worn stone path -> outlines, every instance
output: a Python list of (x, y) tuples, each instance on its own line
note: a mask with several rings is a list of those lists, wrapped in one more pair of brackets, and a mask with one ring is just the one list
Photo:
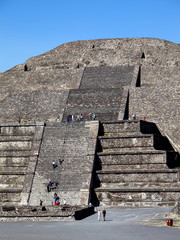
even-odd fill
[[(166, 227), (166, 221), (165, 216), (167, 212), (169, 212), (170, 208), (154, 208), (132, 209), (119, 209), (107, 209), (107, 217), (105, 222), (97, 220), (97, 213), (83, 220), (74, 222), (8, 222), (0, 223), (0, 240), (5, 240), (9, 239), (18, 240), (31, 240), (29, 239), (44, 240), (54, 239), (67, 240), (75, 239), (82, 240), (86, 239), (88, 240), (92, 239), (97, 240), (128, 240), (133, 239), (144, 240), (159, 239), (167, 240), (171, 239), (175, 240), (179, 240), (180, 229), (176, 227)], [(158, 224), (151, 225), (156, 222)]]

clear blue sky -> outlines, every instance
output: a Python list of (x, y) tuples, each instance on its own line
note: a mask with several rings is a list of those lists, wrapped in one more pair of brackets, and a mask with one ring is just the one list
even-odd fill
[(32, 56), (36, 56), (52, 49), (64, 43), (79, 40), (83, 40), (107, 38), (144, 37), (153, 37), (168, 40), (176, 43), (180, 43), (180, 0), (28, 0), (0, 0), (0, 72), (6, 71), (14, 66), (22, 63)]

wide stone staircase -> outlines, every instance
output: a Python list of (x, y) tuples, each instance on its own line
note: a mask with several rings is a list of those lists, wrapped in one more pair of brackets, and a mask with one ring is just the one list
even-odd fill
[[(67, 124), (54, 122), (46, 124), (42, 123), (30, 124), (24, 124), (8, 123), (0, 125), (0, 221), (16, 221), (17, 217), (19, 222), (25, 220), (32, 221), (74, 220), (83, 218), (94, 213), (94, 208), (88, 205), (92, 171), (93, 167), (95, 153), (95, 149), (98, 131), (98, 122), (94, 120), (91, 124), (83, 122), (79, 123)], [(60, 198), (61, 206), (51, 206), (55, 191)], [(50, 176), (53, 182), (57, 183), (56, 188), (49, 192), (47, 190), (48, 180)], [(55, 159), (57, 167), (53, 170), (52, 163)], [(60, 155), (64, 160), (61, 165), (58, 160)], [(94, 129), (96, 133), (94, 136)]]
[(97, 204), (109, 206), (128, 206), (139, 207), (154, 206), (175, 205), (176, 201), (179, 201), (180, 193), (179, 172), (178, 168), (180, 164), (179, 154), (173, 149), (166, 137), (161, 135), (155, 124), (143, 121), (119, 121), (115, 122), (102, 122), (99, 133), (99, 142), (97, 151), (96, 168), (96, 174), (94, 182), (94, 187), (96, 198), (94, 198), (94, 204)]
[[(40, 154), (38, 161), (30, 199), (30, 205), (39, 205), (41, 200), (43, 201), (43, 205), (51, 205), (55, 191), (60, 199), (60, 204), (64, 204), (64, 203), (72, 205), (81, 205), (88, 204), (92, 170), (93, 166), (96, 142), (97, 134), (94, 138), (90, 134), (91, 124), (86, 122), (74, 123), (52, 123), (48, 123), (45, 128)], [(51, 177), (53, 183), (57, 183), (56, 188), (50, 192), (47, 191), (48, 179)], [(55, 160), (57, 167), (53, 170), (52, 164)], [(97, 125), (99, 124), (96, 121), (91, 123)], [(62, 163), (58, 162), (61, 155)]]
[(131, 86), (132, 83), (133, 85), (137, 77), (137, 74), (134, 66), (113, 66), (115, 67), (109, 66), (100, 66), (98, 67), (86, 67), (83, 74), (82, 80), (80, 85), (80, 89), (108, 89), (117, 88), (127, 86)]
[(96, 116), (96, 120), (105, 121), (109, 121), (113, 119), (123, 119), (127, 101), (128, 97), (128, 86), (135, 85), (137, 78), (137, 72), (134, 66), (114, 66), (116, 67), (109, 66), (102, 66), (98, 67), (89, 67), (85, 68), (80, 84), (79, 89), (70, 89), (63, 117), (63, 123), (67, 120), (68, 115), (74, 115), (76, 120), (83, 113), (83, 120), (89, 121), (92, 120), (92, 115), (94, 112)]
[[(22, 199), (27, 203), (28, 196), (32, 182), (33, 176), (35, 169), (36, 159), (36, 157), (38, 154), (40, 140), (41, 140), (42, 130), (40, 133), (38, 128), (42, 126), (36, 126), (36, 124), (23, 125), (13, 124), (1, 124), (0, 129), (0, 205), (11, 204), (16, 205), (21, 203)], [(39, 139), (38, 135), (40, 134), (40, 139)], [(23, 196), (22, 194), (26, 194)]]
[(67, 117), (70, 113), (70, 115), (74, 114), (76, 121), (78, 116), (82, 113), (83, 115), (83, 120), (89, 121), (93, 119), (90, 117), (94, 112), (96, 115), (96, 119), (99, 120), (107, 121), (113, 119), (117, 119), (120, 111), (124, 112), (126, 102), (128, 93), (123, 88), (119, 88), (117, 89), (84, 89), (70, 90), (68, 99), (66, 107), (64, 112), (63, 119), (64, 123), (67, 119)]

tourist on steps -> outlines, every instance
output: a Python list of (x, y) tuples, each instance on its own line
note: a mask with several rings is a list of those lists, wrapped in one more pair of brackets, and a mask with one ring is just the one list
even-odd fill
[(59, 200), (59, 196), (58, 198), (57, 193), (54, 193), (54, 197), (53, 201), (54, 205), (59, 205), (60, 204)]
[(60, 155), (59, 157), (59, 164), (62, 165), (62, 163), (64, 160)]
[(83, 114), (81, 113), (80, 117), (80, 121), (83, 121)]
[(95, 112), (93, 115), (93, 120), (97, 119), (96, 118)]
[(54, 170), (56, 168), (56, 164), (54, 160), (52, 164)]

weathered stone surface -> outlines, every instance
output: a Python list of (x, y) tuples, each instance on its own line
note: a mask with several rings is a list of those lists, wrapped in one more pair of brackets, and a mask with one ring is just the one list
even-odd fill
[[(52, 203), (54, 192), (56, 192), (60, 198), (61, 203), (65, 202), (71, 205), (88, 204), (91, 184), (91, 179), (94, 163), (96, 145), (96, 141), (98, 133), (98, 128), (99, 124), (97, 120), (90, 122), (78, 122), (80, 123), (72, 122), (67, 124), (63, 123), (49, 124), (45, 127), (41, 149), (37, 164), (35, 177), (33, 182), (32, 191), (30, 198), (30, 205), (38, 205), (41, 198), (45, 205), (51, 205)], [(58, 184), (54, 190), (48, 193), (47, 190), (48, 180), (50, 176), (52, 178), (52, 182), (56, 182)], [(52, 164), (55, 159), (57, 167), (53, 170)], [(62, 164), (59, 161), (60, 155), (63, 160)]]
[[(69, 204), (86, 204), (93, 199), (94, 161), (97, 152), (97, 167), (99, 178), (96, 184), (100, 185), (98, 196), (107, 204), (121, 204), (129, 198), (125, 205), (142, 206), (148, 206), (174, 203), (178, 196), (179, 172), (168, 169), (178, 167), (180, 150), (179, 131), (180, 126), (179, 115), (179, 108), (180, 46), (167, 41), (150, 38), (140, 39), (108, 39), (84, 41), (80, 41), (64, 44), (44, 54), (29, 59), (24, 64), (19, 65), (0, 75), (0, 119), (2, 123), (0, 127), (0, 178), (6, 175), (6, 180), (2, 180), (0, 191), (2, 195), (2, 202), (10, 201), (23, 204), (39, 204), (40, 198), (44, 199), (46, 206), (51, 204), (54, 192), (46, 193), (48, 177), (52, 176), (59, 184), (56, 190), (60, 196), (62, 201), (66, 200)], [(151, 123), (144, 128), (138, 121), (144, 117), (157, 124), (156, 130)], [(64, 160), (56, 169), (52, 170), (52, 160), (58, 161), (60, 155)], [(74, 115), (74, 122), (67, 123), (67, 117), (70, 113)], [(165, 194), (171, 189), (170, 182), (176, 191), (177, 197), (173, 196), (173, 192)], [(82, 112), (85, 121), (76, 123), (77, 118)], [(129, 194), (120, 192), (125, 186), (131, 190)], [(139, 194), (138, 184), (143, 188), (147, 187), (146, 191)], [(92, 113), (96, 114), (96, 121), (90, 122)], [(24, 124), (18, 124), (19, 117), (24, 119)], [(158, 197), (158, 183), (162, 194)], [(136, 120), (132, 120), (132, 114), (136, 114)], [(160, 132), (167, 137), (159, 136)], [(25, 64), (27, 72), (23, 70)], [(97, 140), (97, 131), (100, 135)], [(103, 122), (99, 127), (99, 121)], [(133, 185), (135, 181), (137, 185)]]
[(167, 140), (167, 139), (162, 136), (154, 124), (148, 122), (128, 121), (121, 121), (117, 122), (105, 122), (100, 126), (99, 149), (96, 160), (96, 177), (94, 181), (96, 197), (94, 201), (97, 205), (97, 199), (101, 205), (134, 206), (154, 206), (173, 205), (178, 200), (180, 193), (179, 181), (180, 173), (178, 169), (169, 169), (179, 166), (175, 164), (180, 164), (179, 155), (172, 151), (168, 152), (157, 150), (154, 148), (166, 150), (170, 149), (170, 145)]
[(53, 220), (60, 221), (68, 221), (79, 220), (84, 218), (94, 213), (94, 207), (84, 206), (77, 206), (72, 207), (68, 205), (54, 206), (25, 206), (27, 205), (21, 206), (6, 205), (2, 207), (0, 207), (0, 221), (16, 221), (18, 216), (18, 221), (55, 221)]
[[(102, 89), (125, 87), (129, 90), (129, 119), (135, 112), (139, 120), (146, 116), (149, 121), (159, 123), (160, 127), (170, 139), (179, 152), (179, 137), (177, 133), (179, 128), (179, 108), (178, 104), (179, 100), (180, 45), (163, 40), (151, 38), (141, 38), (129, 39), (125, 39), (107, 39), (83, 41), (72, 42), (64, 44), (44, 54), (31, 58), (24, 63), (15, 67), (4, 73), (0, 74), (1, 116), (1, 121), (17, 121), (18, 117), (23, 117), (25, 121), (33, 120), (36, 121), (55, 121), (58, 117), (61, 121), (68, 97), (68, 89), (78, 89), (79, 87), (85, 89)], [(119, 108), (119, 113), (110, 115), (111, 120), (123, 119), (123, 111)], [(83, 108), (80, 109), (74, 113), (81, 113)], [(23, 71), (25, 63), (28, 71)]]
[(36, 155), (40, 152), (39, 151), (43, 130), (44, 124), (40, 124), (36, 127), (34, 124), (30, 125), (23, 125), (11, 123), (11, 124), (0, 125), (1, 130), (0, 137), (0, 181), (1, 179), (0, 188), (1, 197), (0, 200), (0, 205), (5, 202), (14, 203), (18, 204), (20, 201), (27, 204), (27, 200), (28, 200), (32, 185), (34, 174), (36, 167), (36, 163), (37, 159)]

